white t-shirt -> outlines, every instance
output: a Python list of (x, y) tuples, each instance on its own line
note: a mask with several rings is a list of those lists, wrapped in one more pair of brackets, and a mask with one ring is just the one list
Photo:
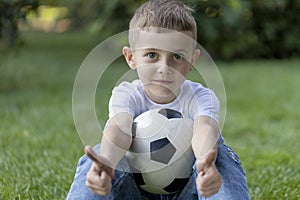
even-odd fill
[(126, 112), (130, 114), (134, 118), (144, 112), (152, 109), (161, 108), (166, 108), (175, 110), (181, 113), (185, 117), (187, 117), (193, 120), (197, 117), (202, 115), (211, 117), (218, 122), (219, 107), (220, 107), (218, 99), (213, 91), (203, 86), (199, 83), (194, 82), (187, 80), (182, 84), (181, 88), (180, 93), (176, 99), (170, 103), (166, 104), (158, 104), (149, 99), (145, 92), (142, 84), (140, 80), (136, 80), (132, 82), (123, 82), (118, 86), (113, 89), (109, 104), (109, 117), (110, 119), (118, 113), (122, 112)]
[[(213, 91), (203, 86), (199, 83), (194, 82), (187, 80), (182, 84), (181, 88), (180, 93), (174, 101), (170, 103), (166, 104), (158, 104), (149, 99), (145, 92), (142, 84), (140, 80), (136, 80), (132, 82), (123, 82), (118, 86), (113, 89), (109, 104), (109, 119), (110, 119), (119, 113), (124, 112), (128, 113), (134, 118), (142, 113), (152, 109), (161, 108), (166, 108), (175, 110), (181, 113), (183, 117), (187, 117), (194, 120), (199, 116), (208, 116), (215, 120), (219, 124), (219, 115), (218, 117), (220, 106), (219, 101), (217, 97)], [(223, 144), (224, 140), (220, 131), (220, 136), (218, 139), (218, 144)]]

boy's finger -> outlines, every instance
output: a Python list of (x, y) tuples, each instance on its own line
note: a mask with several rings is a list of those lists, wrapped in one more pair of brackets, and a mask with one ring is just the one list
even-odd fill
[(196, 164), (197, 170), (198, 172), (202, 171), (206, 171), (204, 170), (215, 161), (216, 154), (217, 154), (216, 150), (213, 149), (207, 153), (203, 159), (199, 160), (197, 160)]
[(110, 162), (106, 159), (97, 155), (92, 148), (93, 147), (87, 146), (86, 145), (85, 150), (86, 155), (98, 165), (100, 169), (105, 171), (111, 178), (112, 180), (114, 177), (114, 172), (112, 168), (110, 166)]
[(208, 154), (206, 158), (206, 163), (210, 165), (211, 164), (215, 161), (215, 158), (217, 153), (215, 149), (212, 149)]
[(110, 192), (110, 188), (109, 186), (103, 187), (102, 187), (98, 184), (94, 184), (87, 181), (86, 184), (87, 187), (96, 194), (100, 195), (104, 195), (108, 194), (109, 190)]
[(218, 192), (222, 184), (222, 182), (211, 180), (204, 180), (205, 178), (204, 176), (204, 179), (199, 182), (198, 183), (198, 189), (201, 193), (202, 195), (205, 194), (206, 194), (206, 197), (210, 196)]
[(110, 176), (104, 171), (102, 171), (100, 175), (100, 180), (101, 184), (100, 182), (100, 187), (104, 187), (108, 185), (107, 182), (111, 181), (110, 180)]

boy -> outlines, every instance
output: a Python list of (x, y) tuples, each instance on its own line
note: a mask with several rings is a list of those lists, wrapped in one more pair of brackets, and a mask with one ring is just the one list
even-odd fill
[[(225, 145), (222, 137), (219, 133), (218, 121), (219, 103), (214, 93), (200, 84), (185, 79), (191, 70), (193, 64), (200, 55), (200, 51), (195, 49), (196, 23), (189, 8), (179, 1), (175, 0), (150, 0), (137, 9), (130, 23), (129, 40), (130, 47), (123, 47), (123, 54), (130, 68), (137, 71), (139, 79), (131, 83), (123, 82), (113, 90), (109, 106), (109, 119), (100, 144), (94, 148), (98, 155), (90, 148), (86, 147), (86, 153), (91, 159), (85, 156), (80, 159), (75, 178), (68, 195), (67, 199), (178, 199), (215, 199), (242, 200), (249, 199), (249, 195), (245, 176), (238, 157), (231, 148)], [(186, 117), (193, 119), (194, 123), (192, 146), (196, 159), (194, 170), (188, 183), (182, 186), (181, 192), (168, 195), (152, 194), (142, 190), (136, 185), (124, 156), (126, 152), (130, 147), (132, 140), (131, 130), (133, 119), (141, 113), (154, 108), (169, 108), (179, 111)]]

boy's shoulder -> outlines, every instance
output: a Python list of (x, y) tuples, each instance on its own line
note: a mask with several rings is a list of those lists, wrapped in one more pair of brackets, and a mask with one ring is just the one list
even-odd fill
[(186, 80), (182, 86), (181, 95), (182, 96), (189, 97), (193, 98), (194, 97), (203, 99), (202, 98), (212, 97), (216, 98), (216, 95), (214, 91), (207, 87), (202, 85), (201, 83), (192, 81), (190, 80)]
[(187, 85), (194, 88), (200, 87), (204, 87), (201, 83), (190, 80), (185, 80), (184, 85)]
[(183, 86), (182, 84), (183, 89), (188, 89), (186, 88), (193, 90), (193, 91), (206, 90), (210, 90), (210, 89), (202, 85), (201, 83), (192, 81), (190, 80), (186, 80), (183, 84)]
[(136, 89), (141, 87), (142, 85), (141, 81), (137, 79), (138, 80), (131, 81), (133, 82), (124, 81), (120, 83), (120, 84), (115, 87), (113, 91), (126, 90), (132, 91), (136, 90)]

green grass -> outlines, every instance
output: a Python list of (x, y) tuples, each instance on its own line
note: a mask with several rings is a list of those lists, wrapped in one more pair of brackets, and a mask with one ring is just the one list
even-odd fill
[(300, 81), (299, 77), (300, 69), (299, 60), (294, 60), (290, 61), (268, 61), (254, 62), (256, 61), (226, 64), (221, 68), (227, 91), (228, 108), (225, 126), (223, 131), (228, 143), (234, 147), (239, 153), (247, 174), (251, 195), (253, 199), (300, 199), (300, 170), (299, 163), (300, 157), (298, 153), (300, 149), (299, 135), (300, 131), (300, 125), (297, 120), (300, 119), (300, 110), (298, 104), (300, 97), (299, 89)]
[[(52, 34), (22, 33), (26, 45), (20, 48), (0, 53), (0, 152), (0, 199), (64, 199), (72, 181), (78, 159), (83, 153), (83, 146), (76, 132), (72, 115), (72, 88), (76, 73), (81, 63), (90, 50), (97, 44), (94, 38), (84, 33)], [(299, 142), (300, 126), (300, 108), (298, 104), (300, 100), (299, 86), (300, 60), (295, 60), (251, 61), (241, 61), (230, 63), (217, 63), (225, 83), (227, 98), (227, 114), (223, 134), (227, 143), (233, 147), (239, 154), (248, 179), (252, 199), (300, 199), (300, 186), (300, 146)], [(106, 76), (100, 81), (99, 89), (102, 93), (97, 96), (97, 108), (99, 121), (103, 123), (107, 116), (107, 100), (114, 81), (126, 71), (127, 67), (117, 64), (105, 72)]]

